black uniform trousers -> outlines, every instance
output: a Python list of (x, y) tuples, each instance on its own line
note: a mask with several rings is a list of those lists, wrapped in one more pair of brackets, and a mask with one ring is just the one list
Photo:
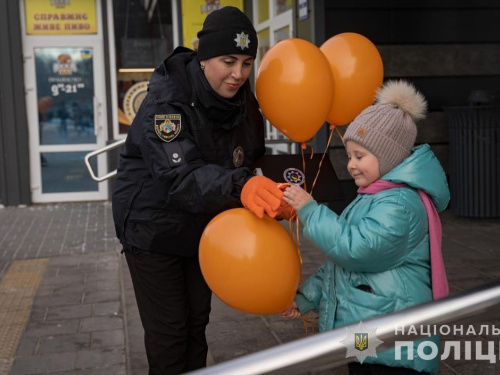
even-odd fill
[(399, 367), (391, 367), (383, 365), (372, 364), (348, 363), (349, 371), (349, 375), (408, 375), (412, 374), (429, 375), (428, 373), (423, 372), (419, 372), (412, 369)]
[(148, 253), (134, 253), (125, 251), (141, 319), (145, 334), (145, 345), (149, 366), (149, 375), (163, 375), (178, 374), (205, 367), (208, 349), (205, 333), (209, 318), (211, 299), (211, 291), (203, 278), (199, 264), (198, 256), (188, 257)]

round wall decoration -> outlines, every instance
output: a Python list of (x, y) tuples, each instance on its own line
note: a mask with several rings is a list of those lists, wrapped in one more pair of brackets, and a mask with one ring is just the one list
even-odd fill
[(127, 91), (124, 97), (123, 104), (124, 113), (131, 123), (132, 122), (139, 108), (147, 93), (148, 81), (144, 81), (133, 84)]

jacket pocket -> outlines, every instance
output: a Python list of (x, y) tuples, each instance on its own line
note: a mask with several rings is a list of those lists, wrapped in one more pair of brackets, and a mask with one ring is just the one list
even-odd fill
[(135, 201), (142, 191), (144, 180), (141, 179), (138, 184), (137, 189), (131, 194), (130, 198), (127, 202), (123, 220), (121, 224), (121, 230), (123, 234), (123, 237), (126, 243), (128, 243), (128, 241), (126, 237), (126, 232), (128, 221), (129, 216), (132, 210), (133, 205)]
[(352, 305), (356, 305), (360, 307), (364, 310), (369, 310), (378, 312), (383, 313), (394, 311), (396, 304), (396, 300), (382, 296), (378, 294), (371, 293), (358, 289), (355, 287), (349, 286), (349, 295), (347, 299)]

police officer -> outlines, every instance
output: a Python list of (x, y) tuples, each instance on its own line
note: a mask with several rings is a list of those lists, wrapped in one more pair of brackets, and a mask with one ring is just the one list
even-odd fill
[(209, 319), (211, 292), (203, 279), (198, 260), (198, 247), (202, 232), (211, 219), (224, 210), (244, 205), (260, 217), (266, 213), (272, 217), (280, 214), (282, 193), (273, 181), (261, 176), (252, 176), (252, 162), (265, 153), (263, 119), (248, 81), (258, 45), (256, 32), (249, 19), (237, 8), (227, 6), (213, 12), (206, 18), (202, 30), (198, 33), (199, 47), (197, 53), (180, 46), (155, 70), (149, 83), (148, 92), (132, 124), (120, 160), (113, 198), (113, 213), (117, 235), (122, 245), (130, 271), (145, 335), (145, 345), (151, 374), (177, 374), (206, 366), (207, 347), (205, 329)]

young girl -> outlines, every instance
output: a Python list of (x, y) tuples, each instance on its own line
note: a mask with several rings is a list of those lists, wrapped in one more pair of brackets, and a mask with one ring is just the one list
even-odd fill
[[(320, 332), (333, 329), (443, 297), (449, 293), (440, 247), (441, 237), (439, 218), (436, 211), (444, 211), (449, 201), (449, 191), (444, 170), (427, 144), (413, 148), (417, 132), (415, 120), (425, 117), (426, 100), (410, 83), (393, 81), (386, 84), (378, 93), (376, 103), (366, 109), (349, 125), (343, 138), (349, 161), (347, 167), (357, 186), (359, 194), (340, 216), (317, 202), (305, 191), (297, 186), (288, 187), (284, 193), (284, 201), (296, 210), (304, 228), (304, 232), (327, 256), (327, 262), (299, 288), (295, 301), (282, 315), (289, 318), (296, 318), (311, 310), (319, 311)], [(350, 374), (394, 374), (437, 373), (439, 356), (433, 360), (424, 360), (417, 355), (418, 341), (413, 350), (414, 360), (409, 360), (404, 348), (400, 360), (396, 361), (394, 348), (366, 358), (363, 364), (353, 363), (349, 365)]]

